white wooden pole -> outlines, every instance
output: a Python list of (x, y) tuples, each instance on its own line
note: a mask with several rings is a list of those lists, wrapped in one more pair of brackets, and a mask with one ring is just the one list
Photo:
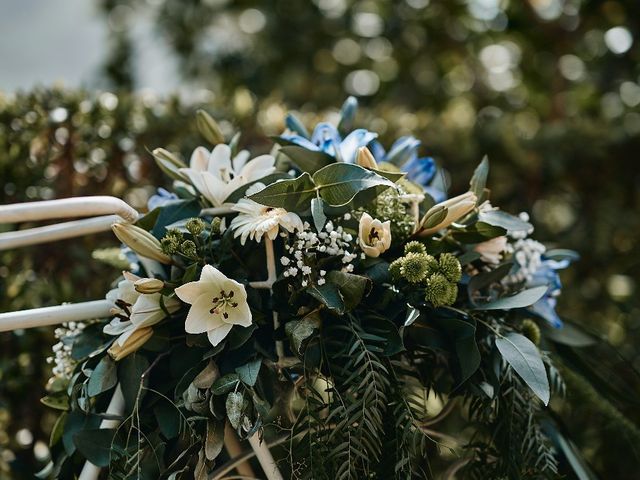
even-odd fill
[[(115, 416), (122, 416), (124, 409), (124, 399), (120, 384), (118, 384), (107, 409), (107, 414)], [(82, 470), (77, 480), (97, 480), (102, 469), (87, 461), (84, 465)], [(100, 429), (109, 429), (116, 428), (120, 423), (120, 421), (116, 419), (106, 419), (101, 422)]]
[(115, 306), (110, 300), (99, 300), (94, 301), (53, 306), (13, 312), (0, 313), (0, 332), (12, 331), (12, 330), (62, 324), (66, 322), (81, 321), (97, 318), (103, 318), (111, 316), (111, 309)]
[(265, 443), (260, 441), (258, 434), (254, 434), (248, 439), (251, 446), (254, 451), (259, 462), (268, 480), (283, 480), (283, 477), (269, 449)]
[(116, 214), (129, 223), (135, 222), (138, 217), (138, 212), (119, 198), (107, 196), (88, 196), (72, 198), (14, 204), (0, 206), (0, 223), (18, 223), (28, 221), (37, 221), (41, 220)]
[(110, 230), (112, 224), (121, 218), (116, 215), (107, 215), (93, 218), (60, 223), (56, 224), (11, 232), (0, 233), (0, 251), (20, 247), (44, 243), (102, 232)]

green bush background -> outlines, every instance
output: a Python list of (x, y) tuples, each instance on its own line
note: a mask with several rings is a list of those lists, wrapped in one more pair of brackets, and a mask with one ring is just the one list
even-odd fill
[[(540, 241), (577, 250), (583, 258), (563, 275), (565, 287), (558, 309), (561, 315), (585, 325), (607, 339), (632, 367), (640, 367), (640, 303), (636, 294), (640, 259), (640, 168), (638, 164), (640, 145), (640, 3), (580, 0), (465, 2), (438, 0), (386, 1), (169, 1), (157, 2), (101, 1), (100, 6), (112, 29), (112, 48), (104, 63), (103, 80), (111, 85), (110, 93), (46, 88), (15, 94), (0, 94), (0, 204), (80, 195), (109, 194), (119, 196), (141, 210), (156, 186), (166, 184), (147, 151), (161, 145), (187, 157), (199, 142), (192, 113), (202, 106), (220, 120), (224, 129), (243, 129), (243, 143), (258, 151), (268, 149), (267, 136), (282, 131), (284, 113), (291, 107), (309, 126), (337, 109), (348, 93), (362, 94), (358, 124), (381, 132), (385, 145), (402, 134), (413, 134), (451, 175), (451, 192), (461, 192), (477, 162), (487, 153), (492, 165), (490, 183), (494, 203), (511, 212), (531, 211)], [(102, 297), (118, 271), (91, 259), (92, 249), (117, 245), (110, 234), (0, 253), (0, 312)], [(22, 445), (15, 438), (26, 427), (36, 439), (46, 441), (55, 416), (39, 403), (50, 370), (45, 361), (54, 340), (50, 328), (0, 335), (0, 478), (27, 478), (44, 463), (34, 458), (32, 444)], [(570, 411), (560, 403), (556, 406), (601, 478), (635, 478), (640, 452), (626, 439), (594, 414), (588, 404)], [(136, 85), (131, 30), (136, 14), (153, 17), (158, 40), (171, 44), (185, 80), (182, 94), (162, 99), (132, 92)], [(630, 50), (617, 54), (607, 46), (607, 30), (623, 25), (635, 40)], [(638, 425), (640, 410), (628, 407), (623, 411)], [(602, 363), (615, 364), (617, 356), (612, 352)], [(628, 366), (618, 373), (631, 376), (636, 373)]]

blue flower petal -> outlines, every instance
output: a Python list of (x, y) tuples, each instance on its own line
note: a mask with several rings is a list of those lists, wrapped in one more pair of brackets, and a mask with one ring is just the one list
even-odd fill
[(161, 187), (157, 189), (156, 194), (152, 195), (147, 202), (147, 206), (150, 211), (158, 207), (161, 207), (174, 200), (178, 200), (178, 196), (172, 193)]
[(341, 161), (349, 163), (354, 163), (356, 158), (357, 150), (361, 147), (367, 146), (372, 141), (377, 138), (377, 134), (366, 130), (367, 129), (357, 129), (352, 132), (341, 142), (340, 147)]
[(421, 142), (413, 136), (403, 136), (396, 140), (391, 147), (384, 160), (397, 166), (401, 166), (416, 157), (417, 157), (417, 151)]
[(430, 157), (426, 157), (418, 158), (417, 155), (408, 160), (401, 168), (403, 171), (407, 173), (407, 179), (424, 187), (427, 187), (435, 175), (436, 171), (436, 165), (434, 159)]
[(311, 142), (316, 145), (318, 150), (322, 151), (332, 156), (335, 156), (335, 146), (341, 143), (341, 137), (335, 126), (326, 122), (320, 122), (315, 128), (311, 138)]
[(290, 135), (281, 135), (280, 138), (287, 141), (299, 146), (313, 151), (317, 151), (319, 150), (318, 146), (313, 143), (307, 139), (299, 135), (294, 134)]
[(370, 143), (368, 147), (377, 162), (381, 162), (385, 161), (386, 153), (385, 149), (379, 141), (375, 140)]
[(549, 295), (545, 295), (540, 300), (530, 307), (530, 309), (533, 313), (547, 321), (552, 326), (555, 328), (560, 328), (563, 326), (563, 322), (555, 311), (556, 301), (555, 297)]

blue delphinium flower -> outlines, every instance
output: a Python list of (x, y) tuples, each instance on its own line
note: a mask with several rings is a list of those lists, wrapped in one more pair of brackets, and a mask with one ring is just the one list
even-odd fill
[(178, 196), (172, 193), (161, 187), (160, 186), (155, 194), (150, 197), (147, 204), (149, 211), (150, 211), (158, 207), (161, 207), (172, 201), (177, 200)]
[(396, 140), (387, 153), (378, 141), (373, 141), (370, 147), (376, 161), (390, 163), (396, 165), (401, 171), (406, 173), (406, 178), (411, 181), (423, 187), (425, 191), (438, 203), (446, 200), (446, 194), (441, 190), (436, 188), (432, 185), (437, 169), (434, 159), (431, 157), (419, 157), (418, 153), (418, 149), (421, 144), (419, 140), (412, 136), (403, 136)]
[(283, 135), (280, 138), (286, 141), (313, 151), (319, 151), (327, 154), (335, 158), (339, 161), (350, 163), (354, 163), (359, 148), (367, 145), (377, 138), (377, 134), (363, 129), (357, 129), (348, 134), (346, 137), (342, 138), (336, 127), (326, 122), (322, 122), (316, 126), (310, 139), (298, 133)]
[(560, 295), (562, 286), (560, 278), (557, 271), (566, 268), (571, 262), (567, 259), (558, 261), (549, 259), (543, 255), (541, 264), (528, 280), (526, 286), (530, 288), (541, 286), (548, 286), (547, 292), (540, 300), (530, 307), (530, 310), (536, 315), (547, 321), (555, 328), (560, 328), (564, 325), (555, 310), (557, 302), (557, 297)]

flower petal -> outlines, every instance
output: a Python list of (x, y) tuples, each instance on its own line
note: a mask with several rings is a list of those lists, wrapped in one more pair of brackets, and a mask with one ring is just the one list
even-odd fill
[(199, 282), (203, 284), (205, 289), (212, 294), (212, 297), (218, 293), (216, 290), (221, 287), (224, 283), (228, 282), (232, 282), (236, 285), (241, 285), (236, 282), (232, 280), (227, 277), (220, 271), (211, 265), (208, 264), (203, 267), (200, 278)]
[(197, 147), (193, 152), (190, 159), (190, 168), (199, 172), (207, 171), (207, 166), (208, 160), (210, 153), (206, 148), (202, 147)]
[(209, 340), (214, 347), (218, 345), (227, 336), (231, 329), (233, 325), (229, 324), (225, 324), (207, 332)]
[(224, 179), (226, 173), (232, 171), (231, 158), (231, 150), (229, 146), (225, 144), (217, 144), (214, 148), (209, 157), (208, 168), (208, 172), (216, 176), (216, 177)]
[(212, 306), (212, 298), (205, 294), (200, 296), (192, 306), (189, 311), (185, 323), (185, 332), (193, 334), (200, 334), (217, 328), (225, 324), (222, 320), (220, 315), (216, 315), (209, 313)]
[(204, 284), (198, 281), (194, 281), (185, 284), (175, 289), (176, 295), (184, 302), (189, 304), (193, 304), (202, 294), (206, 292), (206, 288)]
[(251, 312), (246, 300), (238, 303), (238, 307), (229, 309), (227, 310), (228, 318), (224, 321), (229, 324), (238, 325), (245, 327), (249, 327), (252, 323), (252, 317)]

